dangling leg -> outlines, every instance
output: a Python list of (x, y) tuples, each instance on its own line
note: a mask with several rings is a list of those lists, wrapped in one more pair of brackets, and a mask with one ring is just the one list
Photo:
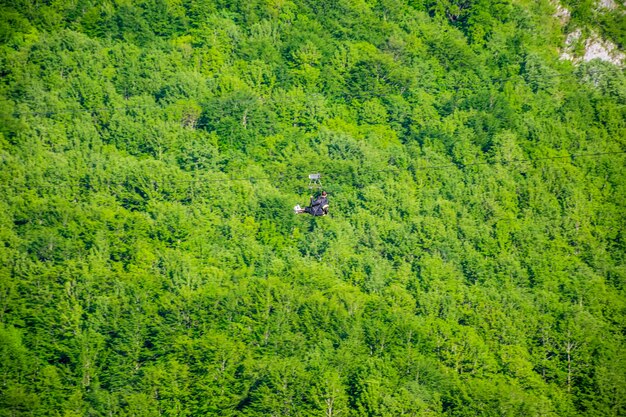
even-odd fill
[(307, 212), (308, 207), (302, 208), (298, 205), (297, 204), (294, 208), (294, 212), (297, 214), (308, 213), (308, 210)]

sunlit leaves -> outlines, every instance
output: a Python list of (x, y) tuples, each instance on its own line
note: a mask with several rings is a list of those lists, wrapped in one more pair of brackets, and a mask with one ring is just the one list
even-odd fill
[[(463, 1), (184, 1), (30, 4), (3, 7), (0, 59), (1, 87), (0, 185), (3, 198), (0, 219), (0, 402), (8, 414), (119, 415), (518, 415), (624, 414), (623, 390), (624, 236), (623, 119), (623, 75), (607, 64), (590, 62), (573, 71), (550, 54), (548, 3)], [(292, 206), (308, 202), (307, 173), (320, 172), (331, 203), (329, 217), (293, 215)]]

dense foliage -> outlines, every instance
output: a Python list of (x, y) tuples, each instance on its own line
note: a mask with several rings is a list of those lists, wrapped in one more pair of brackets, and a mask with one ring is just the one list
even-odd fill
[[(511, 0), (251, 0), (61, 1), (3, 0), (0, 17), (0, 416), (199, 416), (398, 416), (405, 415), (626, 416), (626, 174), (626, 81), (623, 70), (598, 61), (575, 66), (557, 59), (564, 32), (549, 1)], [(292, 206), (308, 201), (307, 173), (321, 171), (331, 199), (330, 217), (294, 216)]]
[(609, 0), (601, 0), (597, 2), (592, 0), (563, 0), (564, 5), (572, 12), (570, 13), (571, 19), (567, 24), (569, 29), (574, 30), (584, 30), (588, 36), (591, 32), (599, 32), (606, 38), (612, 41), (623, 48), (626, 46), (626, 3)]

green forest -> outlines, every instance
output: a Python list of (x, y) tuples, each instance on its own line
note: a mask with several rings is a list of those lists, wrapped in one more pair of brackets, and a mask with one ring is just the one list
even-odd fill
[[(596, 32), (622, 50), (626, 44), (626, 4), (615, 2), (613, 10), (599, 9), (593, 0), (562, 0), (572, 17), (566, 24), (556, 17), (556, 0), (0, 0), (0, 416), (325, 416), (625, 416), (626, 407), (626, 73), (623, 67), (599, 60), (573, 62), (559, 58), (568, 31)], [(293, 206), (308, 204), (310, 173), (319, 173), (330, 203), (329, 216), (295, 215)]]

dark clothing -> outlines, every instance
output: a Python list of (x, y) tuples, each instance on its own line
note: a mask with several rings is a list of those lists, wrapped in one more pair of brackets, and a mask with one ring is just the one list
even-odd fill
[(321, 196), (315, 199), (311, 198), (310, 206), (305, 208), (305, 212), (310, 214), (314, 216), (322, 216), (327, 214), (328, 208), (328, 201), (327, 197)]

